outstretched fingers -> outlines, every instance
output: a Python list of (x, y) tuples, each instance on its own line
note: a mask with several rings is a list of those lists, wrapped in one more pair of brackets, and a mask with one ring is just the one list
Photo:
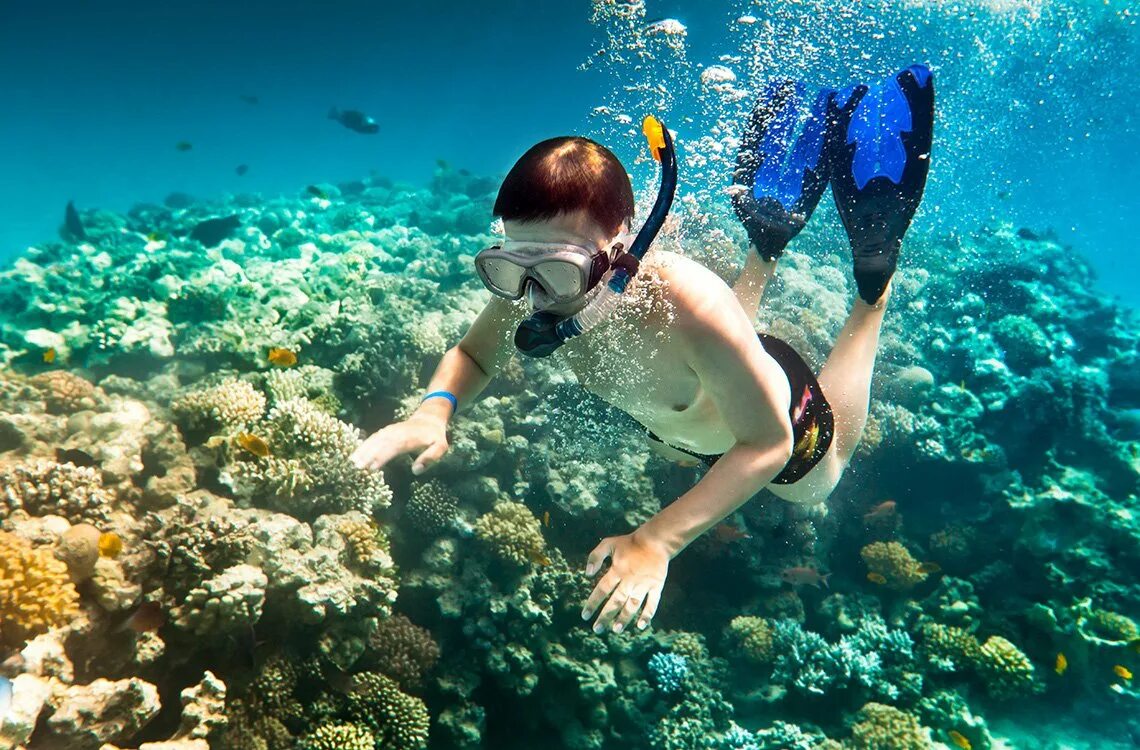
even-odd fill
[[(583, 606), (582, 615), (582, 620), (589, 620), (604, 602), (610, 599), (620, 583), (620, 577), (611, 570), (599, 580)], [(598, 623), (603, 619), (599, 615)]]

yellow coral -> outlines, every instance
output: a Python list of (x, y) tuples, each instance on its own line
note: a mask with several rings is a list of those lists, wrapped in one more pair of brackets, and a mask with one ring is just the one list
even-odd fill
[(856, 715), (857, 722), (852, 726), (851, 746), (857, 750), (925, 750), (933, 745), (928, 732), (913, 715), (888, 705), (869, 702)]
[(36, 549), (16, 535), (0, 531), (0, 645), (20, 649), (27, 640), (58, 626), (65, 624), (78, 613), (78, 595), (69, 578), (67, 566), (46, 549)]
[(500, 558), (521, 566), (548, 561), (544, 553), (545, 541), (542, 535), (540, 522), (524, 504), (511, 502), (503, 502), (496, 505), (491, 512), (480, 517), (474, 524), (475, 536), (483, 542)]
[(980, 648), (976, 664), (976, 668), (990, 695), (996, 698), (1008, 698), (1031, 693), (1040, 689), (1034, 674), (1034, 667), (1026, 655), (1011, 642), (1000, 636), (991, 636)]
[(337, 526), (337, 530), (344, 539), (348, 548), (349, 558), (352, 565), (365, 571), (383, 569), (392, 563), (389, 554), (389, 542), (381, 527), (373, 521), (361, 517), (341, 520)]
[(885, 580), (884, 585), (895, 590), (908, 590), (925, 579), (927, 574), (920, 570), (920, 563), (914, 559), (906, 548), (898, 542), (874, 542), (863, 547), (861, 555), (870, 572), (883, 576)]
[(922, 626), (923, 648), (928, 656), (937, 662), (947, 671), (967, 670), (974, 667), (978, 661), (981, 645), (975, 636), (961, 628), (930, 622)]
[(742, 654), (751, 661), (758, 663), (766, 663), (771, 660), (773, 643), (772, 628), (765, 618), (753, 616), (738, 616), (731, 621), (727, 629), (729, 636), (734, 640)]

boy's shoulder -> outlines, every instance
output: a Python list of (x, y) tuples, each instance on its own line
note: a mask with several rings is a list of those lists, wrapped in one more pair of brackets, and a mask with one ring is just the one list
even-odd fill
[(654, 259), (650, 267), (650, 274), (660, 282), (661, 293), (667, 302), (680, 314), (701, 312), (726, 304), (739, 304), (731, 289), (720, 276), (696, 260), (674, 252), (660, 251), (654, 253)]

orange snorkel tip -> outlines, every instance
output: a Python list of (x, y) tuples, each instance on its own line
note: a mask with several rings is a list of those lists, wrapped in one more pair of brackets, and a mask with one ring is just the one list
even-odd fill
[(647, 139), (649, 148), (654, 159), (659, 162), (661, 161), (661, 152), (666, 146), (662, 122), (652, 115), (649, 115), (644, 118), (642, 128), (643, 133)]

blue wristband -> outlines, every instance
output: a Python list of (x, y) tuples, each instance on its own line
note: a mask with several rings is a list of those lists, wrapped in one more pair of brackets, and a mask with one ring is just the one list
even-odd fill
[(455, 395), (447, 391), (439, 390), (427, 394), (421, 399), (421, 403), (432, 398), (444, 398), (451, 402), (453, 408), (453, 412), (458, 410), (458, 401)]

